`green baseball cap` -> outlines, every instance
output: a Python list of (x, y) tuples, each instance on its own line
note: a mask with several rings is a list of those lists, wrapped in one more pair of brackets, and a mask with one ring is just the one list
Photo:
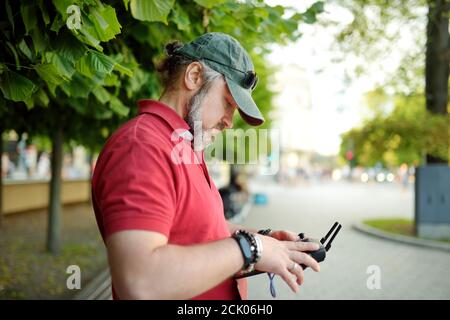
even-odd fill
[(232, 96), (237, 104), (241, 117), (249, 124), (253, 126), (261, 125), (265, 120), (258, 108), (251, 95), (251, 94), (257, 83), (258, 79), (252, 62), (247, 52), (236, 39), (226, 34), (217, 32), (203, 34), (203, 35), (175, 50), (174, 53), (179, 54), (194, 60), (201, 60), (209, 67), (223, 75), (225, 79)]

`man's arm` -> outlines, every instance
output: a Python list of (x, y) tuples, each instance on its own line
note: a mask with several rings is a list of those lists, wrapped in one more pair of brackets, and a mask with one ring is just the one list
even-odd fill
[(188, 246), (182, 246), (167, 244), (167, 237), (160, 233), (147, 231), (130, 230), (116, 233), (107, 238), (106, 242), (108, 251), (108, 256), (114, 288), (120, 299), (188, 299), (198, 295), (214, 287), (235, 274), (242, 268), (244, 261), (241, 251), (236, 241), (230, 238), (204, 244)]
[[(168, 244), (166, 236), (157, 232), (138, 230), (128, 230), (115, 233), (106, 238), (107, 250), (112, 279), (116, 293), (120, 299), (188, 299), (196, 296), (214, 287), (239, 272), (243, 266), (244, 259), (238, 244), (234, 239), (229, 238), (197, 245), (183, 246)], [(311, 257), (301, 251), (310, 251), (319, 249), (316, 243), (284, 242), (268, 237), (260, 236), (263, 247), (263, 253), (261, 259), (256, 265), (257, 270), (276, 273), (281, 276), (295, 293), (298, 289), (297, 284), (303, 283), (303, 270), (299, 268), (289, 269), (294, 261), (298, 264), (304, 264), (312, 268), (316, 271), (320, 269), (319, 264)], [(293, 274), (298, 282), (291, 278)]]

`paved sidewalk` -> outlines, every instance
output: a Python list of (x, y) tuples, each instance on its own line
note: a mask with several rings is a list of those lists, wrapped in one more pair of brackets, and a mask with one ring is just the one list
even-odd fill
[(112, 295), (111, 280), (109, 268), (103, 271), (98, 275), (84, 288), (80, 292), (74, 296), (73, 300), (112, 300)]
[[(389, 216), (409, 218), (413, 217), (413, 195), (411, 190), (405, 192), (395, 185), (379, 185), (337, 183), (292, 187), (264, 184), (253, 185), (253, 190), (264, 192), (269, 196), (269, 204), (265, 206), (254, 206), (248, 216), (242, 223), (248, 226), (277, 229), (286, 228), (296, 232), (302, 231), (313, 237), (319, 238), (330, 228), (334, 221), (340, 221), (343, 227), (326, 259), (321, 265), (321, 273), (316, 273), (311, 270), (305, 270), (305, 281), (298, 294), (294, 294), (280, 278), (276, 277), (276, 285), (279, 299), (450, 299), (450, 277), (446, 276), (450, 268), (450, 253), (446, 252), (398, 243), (365, 235), (356, 231), (351, 228), (352, 223), (372, 217), (385, 217)], [(269, 283), (267, 275), (259, 275), (249, 279), (249, 299), (272, 299), (269, 290)], [(370, 275), (366, 271), (371, 265), (379, 266), (381, 274), (381, 289), (369, 290), (366, 283)]]
[[(446, 275), (450, 267), (450, 253), (439, 250), (423, 248), (376, 238), (357, 232), (350, 227), (354, 223), (372, 217), (392, 216), (397, 217), (412, 218), (413, 211), (413, 197), (411, 189), (407, 193), (394, 185), (371, 185), (342, 183), (287, 187), (266, 183), (253, 185), (252, 190), (266, 193), (269, 198), (268, 206), (259, 206), (253, 205), (243, 221), (235, 221), (245, 225), (258, 228), (287, 229), (297, 232), (304, 232), (311, 237), (321, 238), (336, 220), (344, 225), (326, 259), (321, 265), (321, 273), (316, 273), (311, 270), (305, 270), (306, 279), (298, 294), (294, 294), (280, 278), (276, 276), (277, 299), (450, 299), (450, 278)], [(95, 281), (78, 299), (111, 299), (109, 276), (104, 271)], [(269, 290), (269, 283), (267, 275), (264, 274), (249, 278), (249, 300), (272, 299)], [(366, 272), (371, 265), (379, 267), (381, 274), (381, 288), (370, 290), (367, 286), (367, 281), (370, 275)]]

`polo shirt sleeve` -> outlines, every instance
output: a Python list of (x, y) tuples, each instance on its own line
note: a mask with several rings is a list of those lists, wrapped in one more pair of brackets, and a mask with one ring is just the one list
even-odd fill
[(96, 198), (98, 207), (102, 217), (105, 238), (115, 232), (126, 230), (146, 230), (159, 232), (169, 237), (170, 231), (176, 208), (176, 195), (174, 166), (171, 161), (169, 153), (160, 146), (134, 140), (111, 149), (109, 154), (105, 155), (106, 160), (96, 188)]

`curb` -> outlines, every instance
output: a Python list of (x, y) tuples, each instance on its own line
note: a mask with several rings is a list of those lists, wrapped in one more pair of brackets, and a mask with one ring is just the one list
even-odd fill
[(360, 232), (373, 236), (380, 238), (398, 242), (405, 244), (435, 249), (450, 252), (450, 244), (442, 243), (432, 240), (422, 239), (401, 235), (391, 233), (380, 230), (369, 226), (362, 223), (356, 223), (352, 225), (352, 228)]

